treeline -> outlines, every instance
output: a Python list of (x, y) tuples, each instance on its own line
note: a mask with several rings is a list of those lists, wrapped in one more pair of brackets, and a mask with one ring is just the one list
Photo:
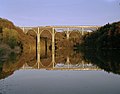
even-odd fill
[(85, 48), (89, 48), (102, 49), (116, 49), (120, 48), (120, 21), (118, 22), (117, 22), (110, 24), (109, 23), (104, 26), (100, 28), (96, 31), (90, 34), (83, 37), (82, 41), (83, 41), (81, 45), (80, 46)]
[(100, 68), (106, 70), (104, 71), (111, 72), (116, 74), (120, 74), (120, 49), (119, 51), (120, 47), (120, 21), (118, 22), (117, 22), (110, 24), (109, 23), (101, 27), (96, 31), (93, 32), (88, 35), (83, 36), (82, 41), (82, 43), (77, 45), (78, 51), (82, 53), (83, 58), (87, 61), (92, 63), (92, 64), (96, 65)]
[(20, 68), (21, 66), (22, 68), (23, 63), (28, 61), (32, 61), (34, 56), (34, 59), (36, 54), (34, 53), (36, 49), (35, 50), (36, 45), (36, 41), (31, 35), (27, 35), (23, 33), (23, 32), (20, 28), (16, 26), (10, 21), (6, 19), (0, 18), (0, 79), (10, 75), (16, 70)]
[(18, 27), (17, 27), (10, 21), (6, 19), (0, 18), (0, 46), (4, 45), (2, 44), (6, 44), (12, 49), (13, 49), (17, 47), (18, 47), (23, 51), (27, 53), (30, 48), (30, 47), (35, 46), (36, 41), (33, 37), (29, 35), (25, 35), (22, 30)]
[(22, 53), (29, 54), (27, 53), (31, 50), (32, 52), (32, 48), (36, 48), (33, 46), (37, 46), (35, 44), (36, 42), (34, 38), (29, 35), (25, 35), (22, 30), (18, 27), (17, 27), (10, 21), (6, 19), (0, 18), (0, 63), (4, 61), (7, 61), (8, 58), (12, 51), (13, 52), (17, 54), (24, 54)]
[(17, 29), (18, 31), (17, 27), (15, 27), (13, 23), (5, 19), (0, 18), (0, 45), (2, 46), (4, 44), (8, 45), (11, 49), (13, 49), (18, 46), (22, 49), (22, 43), (19, 37), (18, 33)]

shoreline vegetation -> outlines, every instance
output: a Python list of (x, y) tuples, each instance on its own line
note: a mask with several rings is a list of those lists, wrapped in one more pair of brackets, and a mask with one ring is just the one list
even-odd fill
[(120, 49), (98, 49), (100, 50), (92, 49), (86, 49), (82, 50), (81, 49), (77, 50), (78, 52), (79, 54), (79, 51), (82, 55), (82, 57), (85, 62), (89, 62), (94, 65), (98, 66), (99, 68), (104, 70), (105, 71), (109, 73), (112, 73), (120, 75), (120, 57), (119, 59), (120, 55)]
[[(34, 32), (30, 30), (27, 34), (24, 34), (22, 30), (18, 27), (17, 27), (10, 21), (6, 19), (0, 18), (0, 79), (4, 78), (10, 75), (16, 70), (17, 70), (22, 67), (22, 65), (26, 62), (30, 62), (30, 65), (33, 65), (36, 61), (36, 36)], [(63, 33), (58, 33), (57, 32), (56, 37), (57, 35), (56, 40), (57, 41), (55, 45), (56, 45), (57, 54), (64, 55), (64, 56), (70, 54), (65, 52), (69, 52), (72, 48), (75, 40), (75, 38), (71, 38), (70, 41), (67, 40), (65, 34)], [(48, 40), (48, 49), (51, 50), (51, 35), (49, 33), (45, 32), (45, 34), (41, 34), (41, 47), (41, 56), (45, 54), (45, 38), (48, 37), (47, 42)], [(50, 51), (48, 51), (48, 56), (51, 56)], [(77, 35), (78, 34), (74, 34), (76, 38)], [(62, 52), (61, 50), (62, 47)], [(77, 41), (78, 43), (78, 40)], [(67, 44), (69, 45), (66, 45)], [(68, 49), (69, 48), (71, 49)]]
[(34, 39), (30, 36), (29, 35), (25, 35), (20, 28), (17, 27), (10, 21), (9, 20), (0, 18), (0, 60), (2, 61), (6, 61), (9, 56), (10, 53), (16, 53), (14, 54), (19, 55), (25, 53), (23, 54), (27, 53), (26, 54), (29, 52), (30, 48), (34, 48), (31, 50), (35, 50), (35, 43), (36, 43)]
[(35, 51), (36, 53), (36, 42), (33, 37), (32, 37), (29, 35), (25, 35), (21, 29), (17, 27), (10, 21), (9, 20), (0, 18), (0, 79), (3, 78), (4, 78), (12, 74), (13, 74), (13, 72), (21, 67), (24, 63), (25, 62), (26, 62), (36, 57), (32, 57), (32, 55), (34, 56), (36, 55)]
[[(120, 74), (120, 69), (119, 71), (120, 63), (120, 59), (117, 60), (118, 57), (119, 59), (119, 54), (120, 52), (118, 51), (120, 48), (120, 21), (118, 22), (117, 22), (110, 24), (109, 23), (95, 31), (88, 34), (87, 33), (83, 36), (78, 35), (78, 33), (73, 33), (74, 36), (70, 37), (69, 42), (66, 38), (66, 36), (64, 33), (60, 32), (57, 33), (55, 39), (55, 50), (57, 56), (61, 56), (61, 60), (66, 56), (70, 56), (72, 51), (77, 49), (77, 51), (81, 53), (79, 58), (81, 58), (88, 62), (90, 62), (97, 65), (98, 66), (102, 69), (106, 70), (108, 72), (113, 71), (113, 73)], [(18, 27), (17, 27), (10, 21), (9, 20), (0, 18), (0, 79), (4, 78), (12, 74), (13, 74), (14, 71), (17, 70), (22, 67), (22, 65), (26, 62), (31, 64), (32, 66), (36, 61), (36, 35), (32, 32), (27, 33), (29, 34), (24, 34), (22, 30)], [(51, 35), (46, 32), (44, 33), (46, 34), (41, 34), (41, 54), (42, 52), (41, 56), (45, 54), (45, 41), (44, 41), (46, 37), (48, 37), (47, 42), (48, 42), (49, 50), (51, 50)], [(48, 56), (51, 56), (50, 51), (48, 51)], [(114, 59), (116, 59), (116, 61), (111, 61)], [(112, 51), (112, 50), (116, 50), (116, 51)], [(106, 66), (102, 66), (102, 64), (104, 65)], [(109, 58), (114, 57), (111, 59)], [(114, 53), (114, 55), (111, 54)]]
[(92, 32), (91, 34), (83, 36), (82, 41), (82, 43), (75, 46), (79, 49), (94, 49), (98, 50), (105, 49), (110, 49), (108, 50), (112, 49), (110, 50), (116, 49), (120, 49), (120, 21), (118, 22), (117, 22), (110, 24), (109, 23), (101, 27), (96, 31)]
[(81, 53), (85, 61), (90, 62), (94, 65), (96, 65), (101, 69), (102, 69), (107, 72), (109, 73), (111, 72), (115, 74), (119, 74), (120, 76), (120, 57), (119, 59), (120, 55), (120, 21), (118, 22), (117, 22), (110, 24), (109, 23), (103, 26), (96, 31), (88, 35), (83, 36), (81, 44), (76, 45), (77, 51)]

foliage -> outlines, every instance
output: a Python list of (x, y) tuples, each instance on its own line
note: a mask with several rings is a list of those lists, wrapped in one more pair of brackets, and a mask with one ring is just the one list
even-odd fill
[(116, 22), (116, 23), (109, 24), (109, 23), (104, 26), (100, 28), (99, 29), (88, 36), (84, 36), (83, 41), (83, 43), (81, 45), (88, 48), (94, 48), (98, 49), (111, 48), (111, 49), (116, 48), (120, 48), (120, 22)]
[(4, 31), (3, 34), (3, 42), (7, 44), (8, 44), (13, 50), (16, 45), (17, 47), (18, 38), (18, 34), (16, 30), (6, 28), (2, 31)]
[(17, 58), (17, 54), (13, 52), (12, 51), (9, 55), (9, 61), (15, 63)]
[(103, 69), (108, 72), (112, 72), (116, 74), (120, 74), (120, 57), (119, 59), (120, 55), (120, 50), (107, 50), (109, 49), (105, 50), (106, 49), (102, 50), (97, 50), (97, 51), (93, 49), (85, 49), (87, 50), (82, 50), (82, 53), (85, 60), (91, 62), (93, 64), (98, 66), (99, 68)]
[(14, 29), (15, 28), (14, 24), (10, 21), (6, 19), (0, 18), (0, 27), (5, 28), (6, 28), (6, 27), (10, 29)]
[(0, 57), (3, 56), (4, 52), (4, 49), (0, 48)]
[(15, 37), (11, 37), (8, 41), (9, 46), (13, 49), (15, 48), (16, 45), (17, 47), (17, 41)]
[(21, 34), (23, 37), (23, 33), (22, 32), (18, 27), (14, 26), (14, 24), (10, 21), (9, 20), (0, 18), (0, 30), (2, 30), (0, 33), (0, 43), (2, 44), (6, 44), (10, 46), (10, 48), (14, 49), (16, 45), (17, 46), (19, 46), (22, 50), (23, 48), (23, 41), (21, 39)]

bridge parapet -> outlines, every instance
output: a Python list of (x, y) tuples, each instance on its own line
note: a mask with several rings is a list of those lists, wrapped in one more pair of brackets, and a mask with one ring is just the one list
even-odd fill
[(29, 30), (33, 30), (37, 35), (38, 33), (38, 29), (40, 33), (41, 32), (46, 30), (50, 32), (52, 35), (53, 32), (52, 31), (54, 28), (55, 32), (60, 32), (58, 31), (63, 32), (65, 32), (67, 36), (67, 39), (69, 39), (69, 36), (71, 32), (77, 32), (82, 34), (83, 36), (85, 32), (92, 32), (98, 29), (99, 28), (101, 27), (99, 26), (39, 26), (37, 27), (20, 27), (26, 35), (26, 32), (27, 34)]
[[(64, 65), (64, 66), (57, 66), (56, 64), (55, 66), (51, 66), (51, 67), (40, 67), (39, 65), (41, 64), (37, 64), (37, 67), (29, 67), (28, 65), (25, 64), (25, 65), (23, 65), (23, 67), (21, 69), (26, 69), (27, 70), (27, 69), (46, 69), (46, 70), (102, 70), (96, 66), (91, 64), (79, 64), (79, 66), (76, 66), (76, 65)], [(54, 64), (51, 64), (54, 65)], [(38, 67), (39, 66), (39, 67)]]

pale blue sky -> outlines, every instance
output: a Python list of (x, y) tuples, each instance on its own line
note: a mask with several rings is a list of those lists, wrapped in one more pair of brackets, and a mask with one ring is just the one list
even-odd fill
[(50, 25), (103, 25), (109, 22), (112, 23), (110, 22), (120, 21), (120, 0), (0, 0), (0, 17), (8, 19), (12, 21), (15, 25), (20, 26), (33, 26)]

